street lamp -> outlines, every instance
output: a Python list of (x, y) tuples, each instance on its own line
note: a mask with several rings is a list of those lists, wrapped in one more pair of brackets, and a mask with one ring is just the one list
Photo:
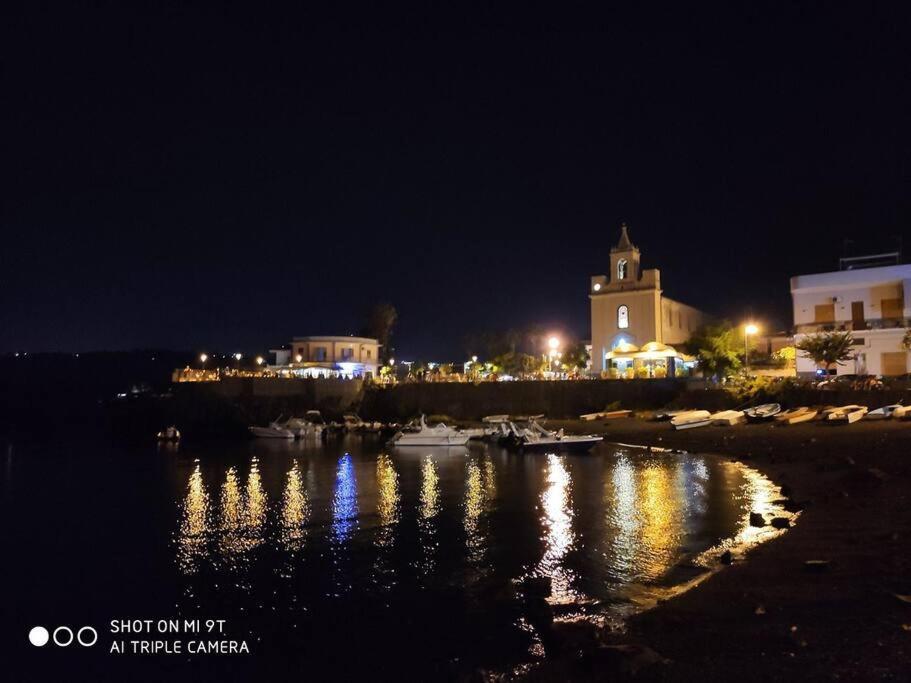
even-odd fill
[(255, 361), (258, 366), (262, 366), (264, 359), (262, 356), (257, 356), (255, 360)]
[(202, 365), (203, 370), (205, 370), (205, 365), (208, 359), (208, 355), (205, 353), (201, 353), (199, 359)]
[(749, 362), (749, 349), (748, 344), (749, 336), (757, 334), (759, 330), (756, 324), (751, 323), (745, 324), (744, 333), (744, 339), (745, 361), (746, 371), (748, 374), (750, 369)]

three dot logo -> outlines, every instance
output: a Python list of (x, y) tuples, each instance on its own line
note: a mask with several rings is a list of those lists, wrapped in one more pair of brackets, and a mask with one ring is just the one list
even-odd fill
[(91, 626), (84, 626), (78, 629), (75, 633), (70, 627), (62, 626), (55, 628), (52, 635), (44, 626), (35, 626), (29, 632), (29, 640), (33, 646), (43, 647), (51, 640), (59, 647), (67, 647), (75, 642), (84, 647), (91, 647), (98, 641), (97, 631)]

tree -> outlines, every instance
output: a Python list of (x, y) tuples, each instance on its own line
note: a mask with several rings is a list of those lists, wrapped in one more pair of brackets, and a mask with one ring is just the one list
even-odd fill
[(741, 364), (736, 334), (734, 328), (727, 322), (706, 325), (697, 330), (685, 346), (688, 352), (696, 356), (703, 373), (704, 377), (720, 379), (729, 376), (738, 370)]
[(816, 364), (828, 372), (833, 365), (844, 365), (846, 360), (851, 360), (854, 356), (851, 348), (854, 342), (851, 332), (835, 332), (819, 333), (805, 337), (795, 344), (796, 349), (803, 352), (805, 356), (813, 359)]
[(398, 316), (396, 309), (390, 303), (378, 303), (370, 310), (364, 328), (364, 336), (377, 339), (381, 345), (380, 357), (384, 362), (389, 359), (391, 350), (389, 345)]
[(590, 355), (584, 343), (579, 342), (569, 345), (563, 355), (563, 362), (571, 374), (575, 374), (579, 370), (585, 370), (590, 359)]

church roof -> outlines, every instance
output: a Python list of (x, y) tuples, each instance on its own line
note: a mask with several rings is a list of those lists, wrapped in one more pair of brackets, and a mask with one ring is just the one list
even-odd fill
[(613, 250), (616, 251), (628, 251), (638, 249), (631, 242), (628, 233), (628, 227), (625, 222), (621, 224), (621, 235), (619, 241)]

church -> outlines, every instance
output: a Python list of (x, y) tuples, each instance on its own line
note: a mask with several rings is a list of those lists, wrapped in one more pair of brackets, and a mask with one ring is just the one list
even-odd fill
[(592, 374), (607, 378), (659, 378), (685, 375), (692, 364), (692, 359), (674, 349), (672, 345), (685, 342), (708, 316), (695, 308), (664, 296), (658, 269), (641, 270), (641, 252), (630, 240), (628, 228), (624, 222), (618, 243), (611, 249), (609, 274), (592, 276), (590, 281), (592, 361)]

